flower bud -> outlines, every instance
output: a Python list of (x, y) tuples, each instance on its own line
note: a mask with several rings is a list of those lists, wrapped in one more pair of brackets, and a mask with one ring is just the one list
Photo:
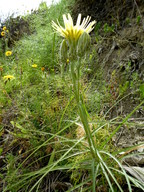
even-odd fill
[(90, 37), (88, 33), (84, 32), (80, 37), (78, 41), (77, 48), (77, 52), (78, 56), (80, 56), (84, 55), (84, 54), (87, 50), (87, 49), (90, 45), (91, 41)]
[(60, 49), (60, 58), (62, 62), (66, 62), (66, 61), (68, 57), (67, 54), (68, 56), (68, 46), (66, 40), (64, 39), (61, 44)]

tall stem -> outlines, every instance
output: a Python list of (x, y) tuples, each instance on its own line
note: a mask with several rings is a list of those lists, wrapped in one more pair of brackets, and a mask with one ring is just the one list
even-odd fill
[(71, 68), (71, 74), (73, 86), (75, 97), (78, 107), (79, 111), (79, 113), (81, 120), (82, 123), (87, 137), (91, 153), (94, 159), (95, 157), (95, 147), (94, 142), (90, 129), (88, 122), (87, 116), (84, 105), (82, 99), (82, 95), (80, 95), (80, 85), (79, 81), (80, 71), (80, 59), (78, 65), (76, 68), (77, 73), (76, 75), (75, 68), (75, 62), (73, 62), (70, 64)]

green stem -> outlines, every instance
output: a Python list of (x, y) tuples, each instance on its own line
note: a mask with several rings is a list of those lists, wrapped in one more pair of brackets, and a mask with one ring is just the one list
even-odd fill
[(78, 86), (77, 84), (78, 93), (78, 97), (80, 97), (80, 81), (79, 83), (80, 75), (80, 68), (81, 60), (82, 59), (78, 58), (78, 62), (77, 73), (77, 78), (78, 84), (77, 82)]
[(76, 74), (74, 68), (74, 62), (72, 62), (71, 65), (71, 74), (73, 86), (75, 97), (75, 98), (78, 104), (80, 99), (79, 96), (79, 90), (77, 90), (77, 85), (76, 78)]
[(71, 74), (73, 86), (75, 96), (78, 107), (81, 120), (87, 137), (91, 153), (93, 157), (94, 159), (95, 157), (95, 146), (94, 142), (90, 129), (87, 118), (87, 116), (84, 105), (81, 98), (82, 98), (82, 95), (80, 99), (80, 95), (80, 88), (79, 90), (80, 86), (79, 80), (80, 72), (80, 59), (79, 62), (77, 69), (77, 74), (76, 76), (75, 69), (75, 64), (73, 61), (70, 66), (71, 68)]
[(79, 104), (78, 106), (81, 120), (86, 134), (88, 141), (92, 156), (93, 156), (94, 159), (95, 157), (95, 150), (94, 143), (91, 133), (87, 118), (84, 107), (82, 106), (84, 105)]
[(55, 61), (54, 60), (55, 56), (54, 58), (55, 46), (55, 34), (54, 32), (53, 41), (52, 54), (52, 66), (54, 70), (54, 63)]
[(96, 188), (95, 183), (96, 176), (95, 178), (95, 159), (92, 159), (92, 182), (93, 180), (92, 188), (92, 192), (95, 192)]

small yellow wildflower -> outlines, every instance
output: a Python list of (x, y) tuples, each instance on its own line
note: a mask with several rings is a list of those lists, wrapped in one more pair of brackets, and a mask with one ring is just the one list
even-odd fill
[(9, 30), (6, 30), (7, 33), (9, 33)]
[(15, 77), (11, 75), (7, 75), (2, 78), (5, 80), (9, 80), (10, 82), (11, 79), (15, 79)]
[(1, 36), (5, 36), (5, 32), (3, 30), (1, 33)]
[(6, 51), (5, 54), (7, 56), (11, 56), (12, 55), (12, 51)]
[(66, 63), (68, 64), (69, 63), (69, 59), (67, 59)]
[(37, 68), (37, 64), (33, 64), (32, 66), (33, 68)]
[(3, 28), (4, 31), (7, 29), (5, 25)]
[(43, 67), (42, 66), (41, 71), (44, 71), (46, 69)]

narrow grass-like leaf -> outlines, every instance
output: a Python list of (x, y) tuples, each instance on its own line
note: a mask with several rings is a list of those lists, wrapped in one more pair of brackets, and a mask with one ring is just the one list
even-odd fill
[(68, 102), (64, 110), (60, 119), (59, 126), (58, 125), (58, 130), (60, 130), (61, 124), (65, 113), (67, 109), (74, 97), (73, 95)]
[(54, 159), (55, 153), (55, 149), (54, 149), (51, 154), (48, 164), (48, 166), (52, 164)]
[(96, 178), (95, 175), (95, 159), (92, 159), (92, 182), (93, 180), (92, 187), (92, 191), (95, 192), (95, 187), (96, 189), (95, 182), (96, 182), (95, 179)]
[[(140, 181), (133, 177), (129, 175), (127, 175), (128, 178), (134, 185), (136, 187), (143, 190), (144, 192), (144, 183), (141, 183)], [(123, 175), (125, 174), (121, 171), (112, 167), (109, 168), (121, 174), (122, 175)]]
[(101, 162), (100, 161), (100, 166), (105, 177), (107, 181), (112, 192), (114, 192), (114, 190), (112, 186), (112, 184), (105, 169)]
[(105, 113), (104, 117), (106, 117), (108, 113), (112, 110), (112, 108), (117, 105), (118, 103), (127, 97), (131, 95), (131, 93), (130, 93), (126, 95), (120, 99), (113, 105), (112, 106), (111, 108), (110, 106), (110, 109)]
[(130, 192), (132, 192), (130, 181), (129, 182), (128, 176), (120, 162), (117, 160), (119, 159), (117, 159), (112, 155), (109, 153), (104, 151), (100, 151), (100, 152), (109, 156), (115, 161), (116, 161), (119, 166), (122, 170), (126, 179), (128, 186)]
[(111, 134), (106, 140), (106, 141), (103, 142), (101, 146), (103, 148), (111, 139), (117, 132), (121, 127), (130, 117), (133, 113), (137, 111), (142, 104), (144, 104), (144, 101), (142, 101), (135, 109), (124, 118), (122, 122)]
[(144, 168), (133, 166), (123, 166), (124, 169), (136, 178), (138, 179), (136, 180), (138, 180), (142, 183), (144, 183)]
[(77, 144), (81, 142), (82, 139), (80, 139), (71, 147), (70, 148), (64, 155), (63, 155), (55, 162), (51, 165), (51, 166), (41, 177), (34, 185), (30, 190), (29, 192), (31, 192), (38, 184), (49, 172), (53, 170), (54, 167), (58, 165), (62, 160), (63, 162), (63, 160), (66, 156), (67, 155), (71, 152), (69, 151), (73, 151), (71, 150), (74, 149)]
[(91, 181), (91, 177), (90, 179), (85, 180), (87, 181), (82, 182), (79, 184), (66, 191), (67, 192), (72, 192), (76, 189), (77, 189)]
[(103, 160), (101, 156), (97, 150), (97, 154), (100, 159), (101, 163), (102, 163), (109, 174), (112, 178), (113, 180), (116, 184), (121, 192), (123, 192), (122, 188), (120, 186), (115, 177), (111, 171), (108, 166)]

